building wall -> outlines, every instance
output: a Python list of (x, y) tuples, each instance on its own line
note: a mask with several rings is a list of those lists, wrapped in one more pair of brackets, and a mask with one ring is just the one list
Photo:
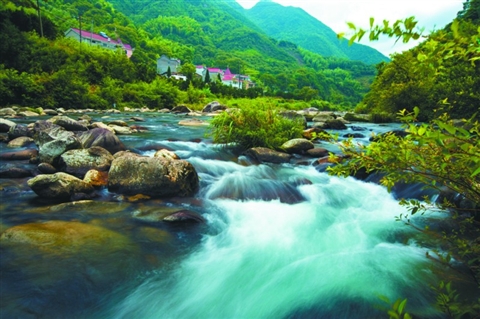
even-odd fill
[(164, 55), (163, 55), (158, 59), (157, 60), (157, 73), (160, 74), (165, 74), (167, 71), (169, 66), (172, 73), (177, 73), (180, 66), (180, 62), (179, 61), (175, 59), (171, 59)]

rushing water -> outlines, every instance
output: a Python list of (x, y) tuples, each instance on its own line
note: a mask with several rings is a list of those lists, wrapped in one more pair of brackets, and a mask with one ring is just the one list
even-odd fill
[[(412, 240), (412, 229), (395, 221), (395, 217), (406, 212), (383, 187), (349, 178), (339, 179), (318, 171), (313, 166), (283, 165), (249, 165), (247, 158), (237, 158), (224, 149), (214, 145), (204, 136), (205, 128), (176, 126), (179, 118), (172, 115), (157, 115), (147, 117), (148, 132), (121, 138), (130, 147), (150, 156), (159, 146), (169, 148), (194, 165), (201, 179), (201, 189), (193, 199), (152, 200), (139, 203), (125, 202), (104, 190), (101, 197), (88, 206), (56, 205), (39, 201), (22, 180), (15, 182), (2, 180), (2, 206), (0, 232), (12, 226), (32, 222), (51, 220), (77, 221), (106, 228), (122, 235), (122, 240), (115, 242), (114, 249), (86, 248), (73, 256), (68, 254), (46, 254), (21, 246), (0, 246), (0, 269), (0, 318), (299, 318), (384, 318), (388, 307), (379, 297), (384, 296), (393, 301), (399, 298), (408, 298), (408, 309), (419, 317), (430, 318), (442, 317), (431, 306), (435, 297), (428, 285), (437, 283), (433, 270), (436, 266), (425, 257), (427, 250)], [(200, 213), (207, 221), (206, 226), (186, 227), (173, 227), (153, 219), (160, 210), (186, 208)], [(385, 131), (390, 128), (364, 125), (366, 129)]]

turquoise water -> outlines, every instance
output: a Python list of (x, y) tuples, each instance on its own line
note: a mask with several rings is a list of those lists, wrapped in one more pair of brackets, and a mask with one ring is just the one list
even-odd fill
[[(247, 160), (213, 144), (205, 135), (205, 128), (180, 127), (176, 124), (183, 116), (139, 114), (148, 120), (139, 124), (149, 127), (149, 132), (121, 137), (128, 147), (151, 156), (159, 146), (169, 148), (194, 165), (200, 177), (200, 191), (192, 198), (129, 202), (105, 190), (93, 201), (76, 205), (63, 205), (41, 201), (25, 185), (26, 180), (0, 180), (2, 187), (2, 200), (0, 218), (0, 232), (17, 225), (55, 220), (79, 222), (111, 231), (120, 237), (115, 243), (97, 245), (89, 243), (74, 253), (55, 253), (19, 244), (11, 245), (0, 244), (0, 317), (13, 318), (384, 318), (388, 307), (379, 297), (384, 296), (392, 300), (408, 298), (408, 311), (422, 318), (443, 317), (431, 307), (435, 297), (428, 285), (438, 282), (434, 272), (438, 266), (425, 257), (429, 248), (421, 247), (413, 230), (394, 220), (405, 211), (383, 187), (349, 178), (339, 179), (318, 171), (313, 166), (279, 165), (249, 165)], [(176, 209), (188, 209), (201, 214), (207, 221), (205, 225), (176, 227), (161, 222), (157, 217)], [(388, 127), (370, 126), (372, 131), (387, 131)], [(116, 115), (115, 118), (128, 119), (128, 115)], [(2, 146), (0, 152), (11, 151)]]

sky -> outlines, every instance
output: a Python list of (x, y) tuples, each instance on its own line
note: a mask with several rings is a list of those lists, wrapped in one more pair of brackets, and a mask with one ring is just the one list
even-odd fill
[[(301, 8), (314, 17), (332, 29), (337, 33), (342, 32), (350, 32), (346, 22), (352, 22), (356, 25), (368, 29), (370, 16), (380, 23), (385, 19), (392, 22), (400, 19), (404, 19), (411, 16), (415, 16), (419, 26), (424, 28), (426, 34), (433, 30), (442, 28), (456, 17), (457, 12), (463, 9), (463, 0), (405, 0), (401, 1), (395, 0), (272, 0), (284, 6), (292, 6)], [(369, 42), (367, 35), (360, 43), (373, 47), (388, 57), (392, 53), (404, 51), (416, 45), (415, 41), (404, 44), (399, 41), (395, 44), (394, 40), (386, 38), (377, 42)], [(236, 0), (239, 4), (248, 9), (254, 6), (259, 0)]]

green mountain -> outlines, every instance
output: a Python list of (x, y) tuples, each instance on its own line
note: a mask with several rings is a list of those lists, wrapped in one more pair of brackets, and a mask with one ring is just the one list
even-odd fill
[(370, 47), (356, 43), (351, 46), (348, 45), (348, 41), (339, 41), (335, 32), (330, 28), (310, 15), (302, 9), (290, 6), (286, 7), (268, 0), (262, 0), (250, 9), (244, 11), (245, 16), (256, 23), (266, 34), (278, 40), (285, 40), (296, 44), (301, 47), (324, 56), (331, 56), (365, 62), (363, 63), (375, 64), (384, 61), (389, 61), (389, 59), (376, 50)]
[[(139, 0), (134, 2), (125, 0), (99, 0), (92, 2), (81, 0), (52, 0), (40, 2), (45, 38), (40, 37), (38, 13), (35, 2), (31, 0), (0, 0), (0, 87), (0, 99), (5, 105), (30, 103), (44, 107), (67, 105), (80, 108), (90, 106), (105, 108), (114, 104), (159, 106), (170, 107), (176, 103), (197, 103), (205, 97), (254, 97), (261, 94), (314, 102), (310, 105), (329, 108), (332, 104), (348, 108), (355, 106), (368, 90), (376, 71), (375, 66), (357, 61), (333, 57), (325, 57), (302, 48), (291, 42), (275, 39), (265, 34), (243, 14), (243, 8), (233, 0)], [(190, 83), (169, 83), (155, 75), (157, 58), (163, 54), (180, 59), (190, 75), (195, 72), (195, 63), (211, 67), (230, 68), (231, 72), (249, 75), (258, 86), (250, 92), (241, 92), (203, 83), (194, 77)], [(104, 32), (108, 37), (130, 44), (134, 49), (131, 59), (64, 38), (64, 32), (70, 28), (78, 28), (96, 33)], [(67, 85), (69, 94), (65, 96), (64, 89)]]

